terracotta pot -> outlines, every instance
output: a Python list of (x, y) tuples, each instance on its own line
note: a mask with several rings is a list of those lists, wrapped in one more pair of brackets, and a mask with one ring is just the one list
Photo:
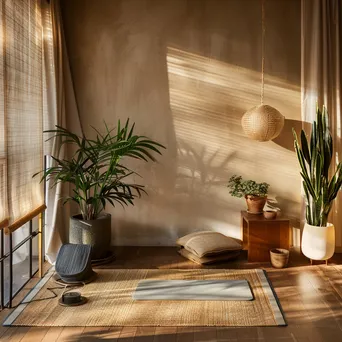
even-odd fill
[(274, 211), (267, 210), (263, 212), (263, 214), (266, 220), (267, 219), (275, 219), (277, 217), (277, 213), (278, 212)]
[(251, 195), (246, 195), (245, 197), (248, 209), (248, 212), (252, 214), (262, 214), (264, 206), (267, 200), (267, 197), (262, 197)]

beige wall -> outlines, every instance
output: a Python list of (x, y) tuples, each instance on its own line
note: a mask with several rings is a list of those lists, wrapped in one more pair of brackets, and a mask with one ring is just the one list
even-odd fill
[(104, 120), (113, 127), (119, 118), (124, 120), (128, 117), (135, 121), (139, 132), (159, 141), (168, 147), (157, 164), (137, 164), (137, 171), (143, 176), (149, 195), (136, 201), (136, 205), (123, 210), (119, 207), (110, 211), (113, 216), (113, 243), (137, 245), (172, 245), (177, 237), (196, 230), (209, 229), (240, 237), (240, 210), (245, 208), (244, 199), (231, 198), (226, 187), (227, 180), (234, 174), (271, 184), (270, 195), (277, 200), (281, 209), (293, 218), (293, 225), (298, 227), (301, 208), (299, 171), (293, 148), (291, 126), (300, 127), (300, 0), (266, 0), (266, 52), (265, 101), (282, 112), (287, 119), (283, 133), (275, 141), (260, 143), (247, 139), (243, 134), (240, 122), (243, 112), (260, 102), (261, 18), (260, 1), (256, 0), (97, 0), (67, 0), (62, 3), (66, 38), (82, 123), (86, 132), (91, 132), (90, 125), (102, 129)]

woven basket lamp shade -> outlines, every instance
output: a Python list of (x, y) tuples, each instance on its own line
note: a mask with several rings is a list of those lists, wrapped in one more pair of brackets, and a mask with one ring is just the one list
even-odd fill
[(265, 20), (265, 6), (264, 4), (265, 0), (261, 0), (262, 28), (262, 48), (261, 71), (261, 104), (250, 109), (244, 114), (241, 121), (242, 127), (246, 135), (251, 139), (262, 142), (271, 140), (277, 137), (283, 129), (285, 118), (278, 110), (271, 106), (264, 104), (264, 88), (265, 54), (265, 33), (266, 29)]
[(246, 135), (251, 139), (263, 142), (271, 140), (277, 137), (281, 132), (283, 128), (284, 124), (284, 117), (278, 110), (271, 106), (262, 104), (248, 110), (243, 116), (241, 121), (242, 127)]

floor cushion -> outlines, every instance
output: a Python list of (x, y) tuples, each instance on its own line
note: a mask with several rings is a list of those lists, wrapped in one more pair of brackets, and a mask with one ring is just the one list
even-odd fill
[(204, 265), (207, 264), (211, 264), (224, 261), (236, 259), (240, 254), (240, 251), (233, 251), (221, 254), (217, 254), (212, 256), (207, 256), (200, 258), (199, 257), (183, 248), (180, 248), (178, 251), (179, 254), (188, 259), (198, 264)]
[(211, 256), (228, 252), (235, 251), (241, 251), (242, 247), (241, 243), (236, 239), (229, 237), (217, 232), (207, 231), (197, 232), (189, 234), (177, 240), (177, 244), (198, 257), (201, 258), (205, 256)]

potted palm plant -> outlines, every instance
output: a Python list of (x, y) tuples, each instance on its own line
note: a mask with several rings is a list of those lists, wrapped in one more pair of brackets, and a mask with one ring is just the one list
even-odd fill
[(71, 184), (71, 196), (64, 198), (64, 202), (75, 202), (80, 213), (70, 218), (69, 243), (80, 243), (92, 245), (92, 259), (101, 259), (107, 257), (110, 250), (111, 240), (111, 215), (104, 212), (108, 203), (113, 206), (119, 205), (126, 206), (133, 203), (135, 198), (146, 192), (143, 185), (129, 182), (127, 177), (138, 174), (123, 164), (123, 158), (133, 158), (145, 161), (155, 161), (154, 152), (161, 155), (160, 151), (164, 146), (144, 136), (134, 134), (134, 124), (130, 125), (128, 119), (122, 128), (119, 119), (117, 129), (109, 129), (105, 124), (105, 134), (101, 133), (95, 129), (95, 138), (81, 137), (62, 127), (58, 126), (54, 130), (46, 131), (54, 135), (49, 139), (59, 139), (61, 145), (68, 144), (68, 151), (76, 151), (69, 160), (52, 157), (53, 165), (42, 171), (42, 180), (51, 180), (52, 187), (61, 182)]
[(308, 140), (304, 130), (301, 131), (300, 142), (294, 129), (293, 128), (294, 140), (294, 144), (301, 170), (302, 182), (306, 200), (306, 221), (303, 232), (301, 245), (303, 254), (313, 260), (327, 260), (334, 254), (335, 248), (335, 230), (334, 225), (328, 222), (328, 217), (332, 207), (333, 202), (337, 195), (342, 185), (342, 163), (337, 164), (336, 170), (331, 170), (331, 163), (333, 155), (333, 143), (328, 124), (328, 116), (326, 108), (323, 106), (322, 112), (317, 106), (316, 115), (316, 119), (312, 125), (311, 137)]
[(262, 214), (264, 206), (267, 200), (267, 196), (269, 184), (265, 183), (258, 183), (252, 180), (243, 180), (241, 176), (234, 175), (230, 178), (227, 186), (230, 190), (229, 192), (232, 196), (242, 198), (240, 197), (245, 197), (249, 213), (254, 214)]

